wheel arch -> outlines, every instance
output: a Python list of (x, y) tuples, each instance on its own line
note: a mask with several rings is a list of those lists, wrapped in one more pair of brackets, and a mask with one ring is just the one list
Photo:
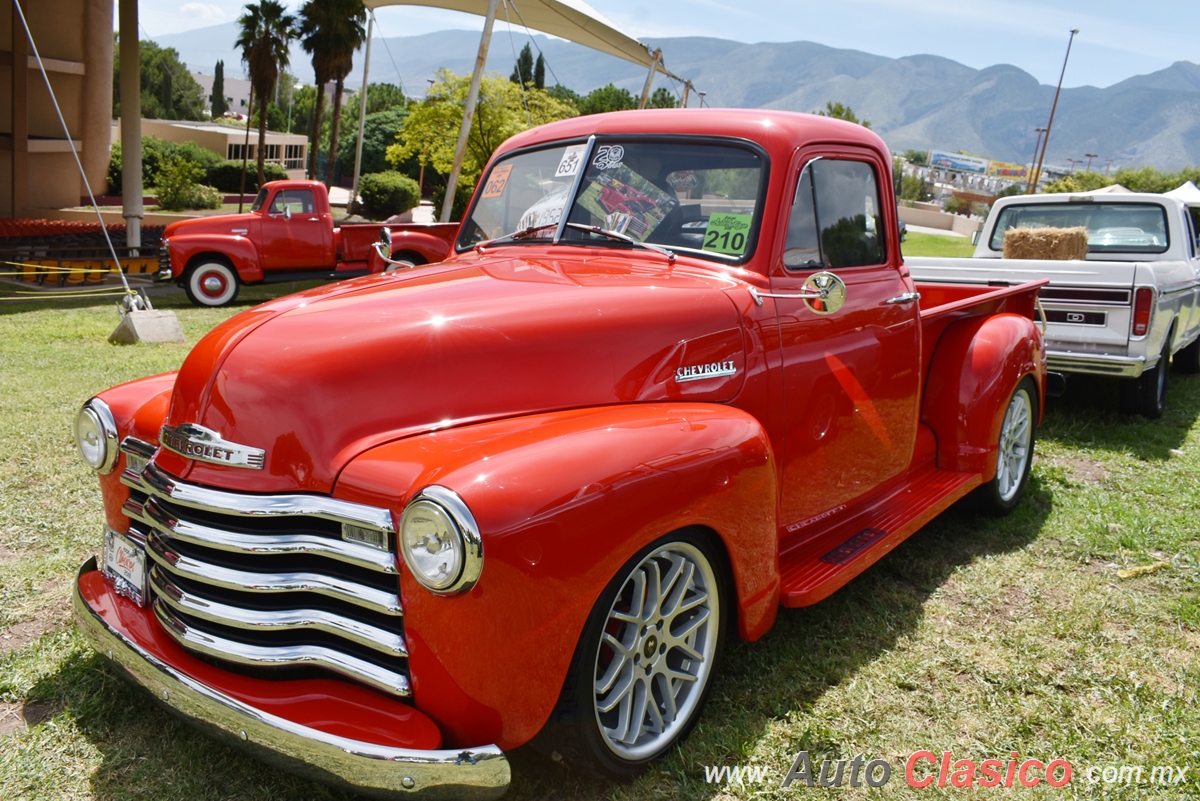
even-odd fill
[[(484, 562), (479, 582), (463, 595), (442, 598), (423, 589), (403, 566), (401, 578), (415, 702), (442, 726), (450, 743), (488, 742), (511, 748), (525, 743), (543, 727), (557, 701), (571, 658), (597, 600), (621, 567), (640, 550), (669, 532), (691, 528), (718, 542), (734, 587), (733, 610), (743, 637), (755, 639), (770, 627), (778, 607), (776, 488), (773, 454), (758, 422), (740, 410), (708, 404), (646, 404), (547, 414), (454, 429), (382, 445), (353, 460), (340, 475), (335, 496), (380, 505), (387, 487), (406, 486), (412, 494), (433, 483), (459, 492), (482, 529)], [(397, 518), (405, 499), (393, 497), (388, 504)]]
[(262, 281), (264, 276), (257, 248), (252, 241), (244, 237), (235, 237), (191, 236), (183, 235), (170, 238), (173, 264), (176, 256), (183, 267), (176, 279), (182, 281), (192, 268), (208, 259), (219, 260), (232, 268), (243, 283), (251, 283)]
[(1045, 380), (1046, 358), (1041, 335), (1033, 321), (1021, 315), (1005, 314), (974, 316), (957, 321), (946, 329), (937, 343), (926, 382), (920, 417), (936, 434), (938, 465), (944, 469), (980, 473), (986, 483), (996, 475), (995, 455), (1000, 429), (1011, 393), (1024, 377), (1031, 376), (1036, 384), (1035, 419), (1039, 425), (1045, 405)]

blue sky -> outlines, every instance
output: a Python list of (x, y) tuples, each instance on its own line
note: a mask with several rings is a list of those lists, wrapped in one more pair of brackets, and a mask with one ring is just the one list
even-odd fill
[[(1078, 28), (1063, 86), (1108, 86), (1135, 75), (1155, 72), (1177, 61), (1200, 62), (1200, 3), (1160, 0), (1060, 0), (1043, 4), (1010, 0), (841, 0), (825, 2), (786, 0), (654, 0), (592, 0), (589, 5), (634, 37), (709, 36), (746, 42), (807, 40), (838, 48), (851, 48), (891, 58), (930, 52), (978, 69), (1007, 62), (1029, 72), (1043, 84), (1057, 83), (1071, 28)], [(244, 3), (231, 0), (140, 0), (142, 37), (174, 33), (235, 21)], [(413, 35), (452, 28), (481, 29), (482, 18), (407, 4), (377, 11), (378, 31), (386, 37)], [(284, 0), (294, 10), (300, 2)], [(664, 53), (669, 68), (670, 52)]]

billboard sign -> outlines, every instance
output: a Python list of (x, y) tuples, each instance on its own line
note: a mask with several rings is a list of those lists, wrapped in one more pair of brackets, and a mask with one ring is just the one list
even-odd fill
[(971, 173), (985, 174), (989, 163), (988, 159), (969, 156), (937, 150), (931, 150), (929, 158), (929, 166), (939, 168)]
[(1028, 176), (1028, 167), (1024, 165), (1013, 164), (995, 161), (991, 161), (986, 174), (990, 177), (1011, 180), (1026, 180)]

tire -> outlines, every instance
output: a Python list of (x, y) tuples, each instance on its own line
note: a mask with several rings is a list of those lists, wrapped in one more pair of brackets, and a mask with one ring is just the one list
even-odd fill
[(1195, 374), (1200, 373), (1200, 338), (1196, 338), (1192, 343), (1176, 353), (1173, 359), (1173, 367), (1178, 371), (1185, 374)]
[(997, 443), (997, 468), (995, 477), (976, 491), (977, 505), (983, 513), (993, 516), (1006, 515), (1018, 505), (1026, 489), (1032, 464), (1036, 437), (1037, 393), (1036, 385), (1031, 377), (1027, 376), (1017, 384), (1006, 408)]
[(644, 549), (625, 564), (598, 599), (578, 645), (557, 706), (548, 724), (531, 745), (548, 756), (588, 775), (626, 779), (634, 777), (684, 739), (695, 725), (710, 691), (731, 615), (724, 563), (720, 549), (701, 533), (684, 530), (664, 537)]
[(1167, 337), (1158, 361), (1154, 367), (1145, 371), (1137, 380), (1137, 393), (1141, 414), (1148, 419), (1159, 419), (1163, 416), (1166, 406), (1166, 394), (1170, 369), (1170, 344), (1173, 331)]
[(240, 286), (240, 282), (236, 273), (228, 263), (214, 259), (206, 259), (188, 268), (183, 281), (186, 294), (193, 304), (204, 307), (219, 307), (228, 305), (236, 299)]

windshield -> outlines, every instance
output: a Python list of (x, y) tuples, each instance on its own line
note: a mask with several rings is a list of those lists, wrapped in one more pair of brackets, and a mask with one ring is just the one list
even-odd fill
[(1013, 205), (1003, 208), (988, 246), (993, 250), (1002, 252), (1005, 232), (1013, 228), (1031, 228), (1050, 227), (1059, 228), (1086, 227), (1088, 234), (1088, 253), (1163, 253), (1169, 248), (1165, 211), (1162, 206), (1150, 203), (1089, 203), (1077, 203)]
[[(565, 211), (573, 226), (565, 229), (560, 242), (629, 248), (629, 243), (582, 229), (583, 225), (621, 234), (638, 242), (735, 263), (751, 256), (758, 227), (759, 198), (765, 183), (764, 159), (744, 145), (685, 139), (647, 142), (612, 137), (597, 141), (589, 157), (586, 143), (562, 144), (516, 154), (494, 165), (481, 184), (475, 204), (458, 240), (459, 250), (479, 243), (512, 236), (506, 242), (552, 241)], [(578, 190), (570, 197), (578, 179)]]

